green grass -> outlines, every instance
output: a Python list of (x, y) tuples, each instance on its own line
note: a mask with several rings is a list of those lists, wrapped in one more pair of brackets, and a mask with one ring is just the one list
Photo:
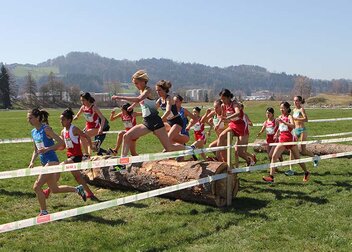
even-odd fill
[[(51, 223), (6, 233), (0, 235), (0, 251), (159, 251), (163, 250), (178, 251), (254, 251), (262, 250), (285, 251), (352, 251), (352, 202), (351, 198), (352, 182), (352, 173), (349, 159), (323, 160), (317, 169), (308, 164), (312, 172), (311, 180), (306, 184), (302, 183), (302, 172), (298, 167), (294, 167), (299, 175), (291, 177), (283, 176), (283, 168), (276, 177), (275, 185), (270, 186), (261, 182), (261, 178), (266, 172), (259, 172), (240, 174), (240, 190), (231, 207), (223, 209), (161, 198), (153, 198), (133, 203)], [(39, 207), (32, 188), (35, 176), (15, 179), (0, 180), (0, 224), (32, 217), (36, 215)], [(34, 147), (30, 143), (0, 145), (0, 171), (27, 167)], [(31, 127), (26, 121), (26, 111), (1, 111), (0, 138), (10, 138), (29, 137)], [(83, 203), (76, 194), (57, 194), (51, 196), (47, 202), (49, 212), (55, 212), (93, 203)], [(334, 123), (307, 123), (310, 135), (350, 131), (350, 121)], [(157, 139), (151, 134), (139, 139), (138, 148), (139, 153), (157, 152), (162, 149)], [(265, 120), (266, 103), (247, 103), (246, 110), (253, 122), (261, 122)], [(344, 117), (350, 116), (346, 110), (308, 110), (310, 119)], [(108, 200), (133, 194), (136, 191), (122, 191), (91, 187), (101, 200)], [(50, 110), (50, 123), (56, 132), (60, 132), (59, 119), (60, 110)], [(61, 184), (76, 185), (72, 175), (65, 173), (60, 179)], [(113, 135), (108, 135), (104, 146), (112, 146), (115, 140)], [(122, 128), (120, 121), (111, 123), (111, 130), (117, 130)], [(261, 164), (269, 161), (265, 154), (257, 154)], [(252, 139), (260, 129), (255, 126), (252, 130)], [(65, 152), (58, 152), (60, 160), (64, 160)], [(84, 123), (81, 118), (76, 124), (82, 128)], [(110, 111), (103, 110), (107, 117)], [(279, 112), (276, 102), (275, 111)]]
[(48, 76), (50, 72), (53, 72), (55, 74), (59, 74), (59, 68), (57, 67), (37, 67), (21, 66), (17, 66), (13, 71), (16, 77), (24, 77), (28, 75), (28, 72), (31, 72), (32, 76), (37, 80), (41, 77), (44, 76)]

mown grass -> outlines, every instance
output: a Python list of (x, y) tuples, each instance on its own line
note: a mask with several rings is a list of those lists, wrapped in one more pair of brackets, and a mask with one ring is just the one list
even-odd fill
[[(308, 167), (312, 172), (311, 180), (305, 185), (302, 181), (303, 172), (296, 166), (297, 176), (284, 177), (282, 168), (276, 179), (275, 185), (270, 186), (260, 181), (265, 172), (240, 174), (240, 190), (231, 207), (223, 209), (161, 198), (153, 198), (130, 204), (59, 221), (3, 234), (0, 235), (0, 249), (4, 251), (157, 251), (165, 250), (176, 251), (256, 251), (260, 250), (285, 251), (352, 251), (352, 199), (351, 195), (352, 183), (352, 173), (349, 159), (341, 158), (322, 161), (318, 168), (314, 169), (310, 163)], [(35, 176), (15, 179), (0, 180), (0, 224), (32, 217), (36, 215), (39, 207), (32, 188)], [(27, 167), (33, 148), (30, 143), (0, 145), (0, 171)], [(26, 111), (0, 111), (0, 139), (7, 138), (29, 137), (31, 128), (26, 121)], [(48, 209), (52, 213), (94, 203), (89, 201), (85, 204), (75, 194), (58, 194), (49, 196)], [(350, 131), (350, 121), (307, 124), (310, 135)], [(139, 140), (138, 149), (139, 153), (157, 152), (162, 149), (157, 139), (151, 134)], [(344, 117), (348, 117), (350, 112), (345, 110), (308, 110), (310, 119)], [(246, 111), (254, 122), (264, 121), (266, 104), (260, 103), (247, 103)], [(121, 191), (92, 187), (97, 196), (102, 200), (108, 200), (136, 193), (135, 191)], [(61, 110), (50, 110), (50, 123), (56, 132), (61, 131), (58, 118)], [(61, 176), (60, 184), (76, 185), (72, 175), (66, 173)], [(114, 136), (109, 135), (103, 145), (111, 147), (114, 143)], [(261, 164), (269, 162), (265, 154), (257, 154)], [(112, 130), (122, 129), (121, 122), (111, 122)], [(260, 128), (256, 127), (252, 129), (252, 140)], [(82, 127), (84, 123), (82, 118), (75, 125)], [(64, 152), (59, 152), (60, 161), (64, 159)], [(108, 118), (109, 110), (102, 110)], [(274, 103), (277, 113), (279, 107)]]
[(50, 72), (53, 72), (55, 74), (59, 74), (59, 68), (57, 67), (49, 67), (23, 66), (16, 66), (16, 67), (13, 71), (17, 78), (18, 77), (24, 77), (28, 75), (28, 72), (30, 72), (34, 78), (38, 80), (40, 77), (44, 76), (48, 76)]

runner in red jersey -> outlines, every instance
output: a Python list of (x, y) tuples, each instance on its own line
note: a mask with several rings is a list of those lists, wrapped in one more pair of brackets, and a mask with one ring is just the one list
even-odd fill
[[(198, 148), (203, 148), (206, 143), (206, 135), (204, 131), (205, 129), (204, 121), (206, 116), (200, 117), (200, 113), (201, 109), (198, 107), (194, 107), (193, 110), (193, 115), (196, 119), (191, 119), (189, 123), (186, 128), (188, 132), (193, 125), (194, 131), (194, 135), (195, 141), (191, 146), (193, 149)], [(203, 153), (201, 153), (202, 158), (206, 161), (206, 155)], [(194, 154), (193, 159), (197, 159)]]
[[(95, 104), (95, 99), (89, 94), (91, 93), (85, 92), (87, 93), (81, 94), (80, 98), (82, 105), (80, 109), (73, 119), (74, 120), (78, 119), (81, 114), (83, 114), (86, 121), (86, 126), (84, 132), (90, 137), (96, 137), (99, 135), (104, 135), (102, 131), (107, 131), (109, 128), (108, 122), (99, 109)], [(88, 143), (85, 138), (81, 138), (81, 146), (83, 150), (83, 158), (84, 160), (91, 155), (91, 148), (88, 149)], [(101, 140), (97, 149), (99, 149), (100, 145), (103, 140)]]
[[(279, 137), (279, 143), (291, 142), (295, 141), (295, 139), (291, 132), (294, 128), (294, 124), (292, 116), (290, 114), (291, 111), (289, 102), (282, 102), (280, 105), (281, 114), (277, 120), (279, 124), (279, 129), (275, 134), (274, 139)], [(279, 158), (285, 149), (289, 149), (292, 154), (292, 158), (299, 159), (300, 157), (298, 146), (295, 144), (293, 145), (279, 145), (275, 146), (275, 148), (273, 152), (272, 163), (278, 162)], [(274, 183), (274, 175), (276, 170), (273, 166), (270, 170), (270, 175), (267, 177), (263, 177), (263, 180), (270, 183)], [(306, 182), (309, 180), (310, 172), (306, 168), (305, 163), (299, 163), (304, 173), (303, 181)]]
[[(119, 152), (118, 151), (122, 144), (123, 138), (126, 132), (127, 132), (133, 127), (136, 125), (136, 116), (140, 116), (143, 114), (140, 112), (134, 112), (133, 109), (128, 110), (128, 108), (132, 106), (131, 105), (130, 103), (124, 103), (121, 108), (121, 112), (117, 114), (115, 114), (115, 110), (112, 110), (111, 114), (110, 115), (110, 121), (113, 121), (117, 119), (117, 118), (121, 118), (123, 124), (125, 129), (119, 132), (117, 138), (117, 140), (115, 148), (109, 148), (109, 152), (114, 155), (115, 155)], [(131, 145), (130, 148), (131, 155), (135, 156), (137, 155), (135, 142), (134, 140), (134, 144)]]
[[(244, 113), (240, 108), (237, 102), (232, 100), (233, 94), (227, 89), (223, 89), (219, 94), (220, 98), (223, 102), (222, 107), (222, 116), (220, 120), (219, 124), (225, 120), (229, 120), (229, 127), (224, 130), (220, 135), (218, 139), (218, 146), (225, 146), (227, 141), (227, 133), (229, 132), (231, 133), (231, 137), (236, 136), (238, 139), (236, 144), (241, 145), (245, 143), (243, 137), (245, 133), (245, 124), (243, 119)], [(251, 158), (246, 153), (244, 147), (238, 147), (236, 151), (238, 156), (243, 156), (248, 163), (252, 162)], [(220, 153), (221, 161), (226, 162), (227, 160), (226, 151), (221, 151)], [(214, 128), (217, 130), (217, 127)]]
[[(258, 138), (265, 130), (266, 134), (266, 140), (267, 144), (276, 142), (278, 141), (274, 139), (274, 136), (278, 129), (278, 125), (275, 119), (274, 114), (274, 109), (270, 107), (268, 107), (266, 111), (266, 115), (267, 119), (263, 124), (262, 128), (258, 134), (257, 135)], [(274, 150), (273, 146), (269, 146), (268, 144), (267, 150), (268, 155), (270, 159), (272, 158), (273, 150)]]
[[(64, 128), (61, 132), (61, 138), (65, 143), (67, 158), (62, 164), (77, 163), (81, 162), (83, 156), (80, 143), (80, 138), (85, 138), (91, 148), (92, 143), (90, 137), (79, 129), (79, 128), (73, 125), (72, 122), (74, 113), (69, 107), (61, 114), (60, 118), (61, 124)], [(86, 198), (90, 198), (92, 200), (97, 200), (93, 192), (91, 191), (86, 182), (82, 177), (81, 172), (77, 170), (78, 171), (71, 171), (72, 175), (74, 176), (76, 181), (81, 184), (86, 192)], [(47, 199), (50, 193), (50, 189), (47, 189), (43, 191)], [(57, 182), (60, 177), (60, 173), (57, 173)]]

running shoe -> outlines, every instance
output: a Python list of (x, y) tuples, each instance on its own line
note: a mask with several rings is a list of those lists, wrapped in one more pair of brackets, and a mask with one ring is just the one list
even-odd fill
[(89, 161), (90, 158), (88, 154), (87, 156), (86, 154), (82, 156), (82, 161)]
[(264, 175), (262, 179), (266, 182), (270, 183), (274, 183), (274, 177), (272, 176), (267, 176), (266, 178)]
[(48, 199), (51, 192), (50, 188), (49, 188), (42, 190), (44, 195), (45, 195), (45, 198)]
[(89, 194), (91, 193), (86, 193), (86, 198), (91, 200), (94, 201), (99, 201), (99, 200), (93, 193)]
[(41, 210), (38, 216), (42, 216), (47, 215), (49, 214), (47, 210)]
[(287, 176), (291, 176), (295, 175), (295, 172), (292, 170), (288, 170), (283, 173)]
[(87, 198), (84, 190), (82, 185), (78, 185), (77, 187), (76, 185), (76, 190), (79, 195), (80, 195), (84, 202), (85, 201), (86, 201)]
[(318, 155), (314, 155), (313, 163), (313, 167), (317, 167), (319, 163), (319, 156)]
[(114, 167), (116, 171), (121, 171), (126, 169), (126, 165), (117, 165), (115, 166)]
[(309, 171), (306, 171), (304, 174), (303, 182), (305, 182), (309, 181), (310, 173)]

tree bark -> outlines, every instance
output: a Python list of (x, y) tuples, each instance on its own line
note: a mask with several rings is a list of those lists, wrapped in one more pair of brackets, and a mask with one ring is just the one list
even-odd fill
[[(125, 189), (134, 189), (140, 191), (148, 191), (182, 183), (185, 182), (210, 176), (221, 173), (225, 173), (227, 169), (227, 164), (220, 162), (201, 162), (197, 161), (179, 162), (172, 160), (162, 160), (158, 161), (144, 162), (138, 165), (134, 164), (131, 169), (118, 171), (113, 167), (97, 168), (84, 171), (84, 177), (89, 184), (110, 188)], [(220, 207), (226, 206), (226, 179), (223, 179), (186, 189), (166, 194), (164, 196), (170, 198)], [(235, 197), (239, 188), (239, 183), (238, 178), (234, 175), (233, 192), (233, 197)], [(93, 157), (92, 160), (95, 160), (103, 157)]]
[[(322, 155), (333, 154), (343, 152), (351, 152), (352, 150), (352, 145), (340, 144), (310, 144), (306, 145), (307, 150), (311, 152), (316, 155)], [(266, 152), (267, 150), (267, 146), (263, 145), (259, 147), (254, 147), (254, 151), (257, 152)], [(261, 140), (256, 140), (255, 143), (258, 144), (263, 144), (266, 142)]]

